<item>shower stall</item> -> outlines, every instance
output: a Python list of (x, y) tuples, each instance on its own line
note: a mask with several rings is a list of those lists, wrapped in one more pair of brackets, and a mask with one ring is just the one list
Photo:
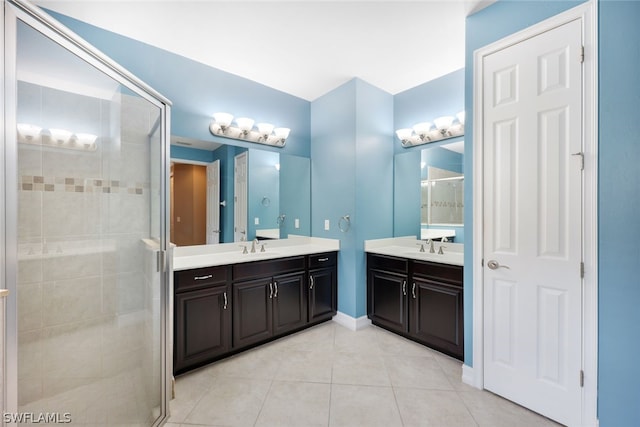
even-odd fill
[(24, 1), (5, 0), (4, 5), (4, 139), (0, 168), (3, 175), (0, 238), (2, 242), (1, 287), (10, 290), (6, 305), (6, 349), (3, 423), (68, 422), (72, 425), (151, 426), (165, 421), (170, 393), (170, 348), (168, 341), (170, 331), (167, 199), (169, 102), (40, 11)]

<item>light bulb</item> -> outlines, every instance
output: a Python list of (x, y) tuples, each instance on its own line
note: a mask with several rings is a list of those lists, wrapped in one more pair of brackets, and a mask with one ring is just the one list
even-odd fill
[(275, 128), (274, 131), (275, 136), (279, 139), (283, 140), (284, 141), (289, 136), (290, 130), (289, 128)]
[(228, 113), (221, 112), (213, 114), (213, 117), (216, 123), (217, 124), (224, 129), (228, 127), (231, 123), (233, 119), (233, 115), (232, 115)]
[(238, 127), (245, 135), (253, 128), (254, 120), (249, 118), (243, 117), (241, 118), (236, 118), (236, 122), (238, 126)]
[(396, 134), (398, 138), (399, 139), (404, 142), (410, 139), (413, 133), (413, 130), (409, 128), (404, 128), (396, 130)]
[(28, 124), (22, 123), (17, 124), (17, 128), (19, 135), (30, 141), (39, 137), (42, 129), (35, 125)]

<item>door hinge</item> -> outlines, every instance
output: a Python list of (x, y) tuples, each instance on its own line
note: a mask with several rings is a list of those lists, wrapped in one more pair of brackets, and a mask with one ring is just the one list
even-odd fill
[(584, 153), (582, 152), (575, 152), (577, 153), (572, 153), (572, 156), (580, 156), (581, 163), (580, 166), (581, 169), (579, 170), (583, 171), (584, 169), (585, 161), (584, 157)]
[(582, 370), (580, 370), (580, 387), (584, 387), (584, 371)]
[(579, 60), (580, 58), (580, 63), (584, 63), (585, 57), (585, 51), (584, 46), (581, 46), (580, 51)]
[(482, 258), (481, 261), (481, 267), (484, 267), (484, 258)]
[(583, 260), (581, 263), (580, 261), (580, 277), (583, 278), (584, 278), (585, 272), (585, 268)]
[(163, 255), (162, 251), (158, 251), (156, 252), (157, 256), (157, 263), (156, 272), (159, 272), (163, 271), (163, 260), (162, 255)]

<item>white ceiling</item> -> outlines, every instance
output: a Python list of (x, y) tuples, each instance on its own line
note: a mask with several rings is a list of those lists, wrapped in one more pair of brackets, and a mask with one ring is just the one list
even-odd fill
[(464, 67), (465, 16), (496, 0), (332, 1), (293, 0), (285, 1), (238, 1), (204, 0), (196, 1), (160, 0), (35, 0), (36, 4), (100, 27), (161, 48), (222, 70), (238, 75), (310, 101), (315, 99), (354, 77), (358, 77), (393, 95)]

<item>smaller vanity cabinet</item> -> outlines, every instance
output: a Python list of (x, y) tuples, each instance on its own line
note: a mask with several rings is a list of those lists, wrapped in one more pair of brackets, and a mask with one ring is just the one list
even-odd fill
[(174, 304), (175, 308), (174, 339), (174, 372), (179, 373), (200, 365), (208, 361), (228, 352), (231, 348), (231, 297), (227, 280), (228, 276), (228, 268), (225, 266), (196, 269), (176, 272), (174, 276), (174, 287), (175, 291)]
[(309, 281), (308, 285), (309, 289), (308, 302), (308, 319), (309, 323), (315, 323), (330, 319), (336, 314), (337, 308), (337, 252), (331, 252), (329, 253), (309, 255)]
[(368, 315), (372, 322), (389, 330), (404, 334), (409, 333), (409, 326), (407, 288), (409, 279), (409, 262), (405, 259), (368, 254), (367, 260), (368, 304)]
[(238, 264), (232, 266), (233, 287), (233, 348), (237, 349), (267, 340), (273, 336), (280, 335), (293, 330), (299, 329), (306, 325), (307, 319), (306, 257), (302, 256), (281, 259)]
[(445, 264), (372, 254), (367, 255), (368, 297), (368, 315), (372, 323), (403, 335), (459, 359), (463, 359), (463, 267)]

